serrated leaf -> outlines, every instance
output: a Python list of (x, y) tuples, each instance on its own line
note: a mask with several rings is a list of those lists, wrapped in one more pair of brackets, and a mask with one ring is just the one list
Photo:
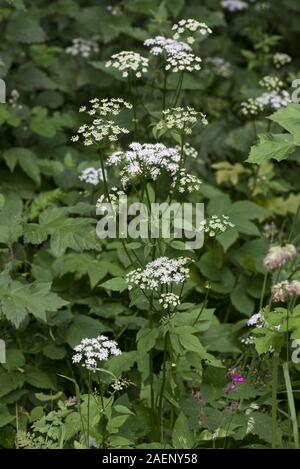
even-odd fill
[(261, 135), (259, 138), (259, 143), (252, 147), (247, 162), (260, 165), (269, 161), (273, 159), (277, 161), (281, 161), (287, 158), (296, 148), (294, 141), (292, 136), (288, 134), (281, 134), (271, 135)]

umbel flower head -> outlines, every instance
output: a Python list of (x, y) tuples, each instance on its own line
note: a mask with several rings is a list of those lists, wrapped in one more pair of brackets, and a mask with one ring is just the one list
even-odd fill
[(97, 41), (98, 38), (95, 37), (94, 39), (76, 38), (75, 37), (72, 41), (72, 45), (66, 48), (66, 53), (73, 56), (80, 56), (85, 59), (89, 58), (92, 54), (95, 54), (99, 52), (99, 47)]
[(88, 102), (92, 105), (88, 108), (82, 105), (78, 112), (85, 113), (88, 117), (95, 116), (91, 123), (82, 125), (77, 131), (76, 135), (72, 136), (71, 139), (74, 142), (78, 141), (82, 138), (84, 146), (89, 146), (95, 144), (99, 144), (103, 142), (113, 142), (117, 141), (120, 135), (129, 133), (129, 130), (116, 124), (113, 118), (121, 113), (125, 109), (131, 109), (132, 105), (120, 98), (106, 99), (99, 100), (98, 98), (93, 98)]
[(92, 167), (87, 167), (89, 168), (84, 169), (79, 176), (79, 180), (95, 186), (101, 182), (102, 180), (103, 182), (103, 176), (102, 171), (103, 170)]
[(147, 264), (143, 270), (139, 268), (128, 273), (126, 277), (129, 290), (136, 286), (142, 289), (148, 289), (155, 290), (162, 286), (167, 286), (173, 284), (171, 283), (179, 284), (183, 283), (189, 276), (189, 270), (186, 266), (190, 262), (190, 258), (180, 257), (176, 259), (165, 257), (161, 257)]
[(265, 76), (259, 81), (259, 85), (269, 91), (278, 91), (283, 88), (284, 84), (281, 79), (275, 76), (271, 76), (267, 75), (268, 76)]
[(247, 322), (247, 325), (250, 326), (255, 326), (258, 328), (262, 328), (265, 322), (265, 318), (263, 314), (260, 312), (259, 312), (252, 315)]
[(139, 53), (131, 51), (121, 51), (121, 52), (114, 54), (109, 61), (106, 62), (106, 67), (111, 67), (121, 72), (122, 77), (126, 78), (131, 74), (138, 78), (142, 77), (142, 75), (146, 74), (148, 70), (148, 59), (140, 55)]
[(187, 173), (185, 169), (183, 169), (185, 168), (181, 169), (179, 174), (176, 179), (172, 182), (171, 187), (173, 190), (177, 189), (179, 193), (198, 191), (202, 182), (198, 177), (191, 174)]
[[(198, 151), (192, 146), (188, 143), (185, 143), (183, 147), (183, 152), (186, 158), (189, 157), (196, 159), (198, 156)], [(176, 145), (175, 149), (176, 148), (180, 153), (181, 149), (180, 145)]]
[(192, 133), (192, 129), (199, 120), (204, 126), (208, 124), (206, 117), (203, 113), (197, 111), (191, 107), (182, 108), (184, 107), (177, 107), (173, 108), (167, 109), (162, 112), (162, 118), (156, 126), (156, 130), (162, 130), (167, 131), (171, 130), (181, 134), (185, 134), (188, 135)]
[(264, 265), (267, 270), (271, 270), (276, 269), (283, 266), (290, 261), (297, 255), (297, 251), (294, 245), (288, 244), (284, 246), (271, 246), (267, 254), (264, 259)]
[(202, 38), (212, 33), (212, 30), (208, 27), (206, 23), (202, 22), (198, 22), (197, 20), (191, 19), (184, 19), (176, 23), (171, 27), (174, 32), (173, 38), (177, 40), (184, 38), (188, 44), (193, 44), (197, 38)]
[(83, 112), (91, 116), (96, 116), (105, 117), (109, 119), (114, 117), (120, 114), (123, 110), (128, 109), (132, 109), (132, 104), (129, 103), (121, 98), (117, 98), (107, 99), (109, 98), (100, 99), (96, 97), (90, 100), (89, 102), (91, 105), (89, 109), (85, 106), (80, 106), (79, 112)]
[(292, 61), (292, 58), (287, 54), (277, 52), (279, 53), (275, 53), (273, 57), (273, 62), (276, 68), (280, 68), (286, 65)]
[(114, 153), (108, 158), (107, 163), (109, 165), (116, 165), (120, 166), (120, 172), (122, 185), (126, 186), (128, 182), (138, 177), (148, 178), (155, 180), (164, 172), (175, 175), (179, 167), (180, 155), (176, 148), (169, 148), (164, 145), (159, 143), (153, 144), (147, 144), (133, 143), (129, 145), (129, 150), (125, 152), (120, 151)]
[(208, 219), (206, 219), (200, 222), (200, 225), (199, 230), (208, 233), (209, 237), (214, 237), (219, 235), (224, 232), (229, 228), (233, 228), (235, 225), (230, 221), (228, 216), (224, 215), (220, 216), (213, 215)]
[(74, 351), (75, 353), (72, 358), (72, 362), (79, 364), (90, 371), (96, 372), (101, 362), (108, 360), (110, 356), (114, 356), (121, 355), (121, 351), (118, 347), (117, 342), (113, 340), (109, 340), (107, 336), (101, 335), (95, 338), (85, 338), (81, 340), (80, 344), (74, 347)]
[(192, 53), (184, 52), (186, 51), (182, 51), (175, 54), (169, 55), (167, 56), (165, 70), (170, 71), (174, 73), (187, 71), (190, 72), (197, 71), (201, 70), (201, 65), (202, 59)]
[(162, 294), (159, 299), (159, 303), (162, 305), (163, 309), (172, 309), (179, 305), (180, 303), (180, 297), (177, 295), (173, 293), (164, 293), (166, 294)]
[(150, 53), (155, 56), (164, 54), (169, 55), (175, 55), (181, 52), (192, 52), (192, 48), (187, 44), (185, 42), (181, 42), (171, 38), (167, 38), (163, 36), (158, 36), (145, 40), (144, 43), (145, 47), (150, 47)]

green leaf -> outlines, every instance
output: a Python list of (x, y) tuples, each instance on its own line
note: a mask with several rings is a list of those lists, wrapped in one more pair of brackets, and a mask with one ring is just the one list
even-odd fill
[(65, 275), (67, 273), (75, 273), (77, 279), (82, 277), (87, 274), (90, 280), (91, 288), (93, 288), (106, 276), (108, 272), (108, 268), (107, 263), (101, 261), (96, 259), (92, 256), (88, 254), (83, 254), (71, 253), (66, 255), (62, 258), (58, 258), (53, 265), (56, 275), (61, 276)]
[(102, 284), (100, 286), (103, 288), (114, 291), (119, 291), (121, 292), (125, 290), (128, 286), (126, 281), (121, 277), (118, 277), (108, 280)]
[(56, 311), (68, 303), (63, 300), (56, 294), (51, 291), (51, 283), (42, 283), (36, 282), (29, 284), (10, 279), (4, 272), (0, 277), (0, 293), (1, 297), (0, 302), (0, 308), (5, 317), (17, 327), (18, 327), (29, 313), (33, 315), (37, 318), (46, 321), (46, 311)]
[(273, 159), (277, 161), (281, 161), (285, 159), (295, 150), (296, 146), (292, 136), (288, 134), (281, 134), (271, 135), (261, 135), (259, 138), (259, 143), (251, 148), (249, 157), (247, 161), (251, 163), (260, 165), (269, 161)]
[(24, 375), (20, 373), (9, 372), (5, 372), (5, 373), (0, 374), (0, 398), (13, 391), (22, 387), (24, 383)]
[(298, 139), (296, 140), (300, 143), (300, 104), (291, 104), (286, 107), (280, 109), (267, 118), (277, 123), (286, 130), (293, 134)]
[(81, 315), (74, 316), (74, 318), (66, 333), (66, 339), (68, 343), (72, 348), (80, 343), (83, 338), (92, 338), (108, 330), (101, 322), (93, 318)]
[(140, 330), (137, 335), (137, 344), (138, 350), (144, 353), (145, 353), (154, 348), (157, 339), (159, 335), (159, 333), (158, 329), (153, 329), (145, 328), (141, 330)]
[(181, 412), (178, 417), (175, 423), (172, 435), (172, 441), (174, 449), (189, 449), (193, 447), (194, 442), (193, 435), (189, 427), (187, 417)]
[(24, 43), (40, 43), (46, 40), (45, 34), (43, 30), (38, 23), (38, 22), (29, 17), (27, 11), (26, 14), (19, 12), (13, 14), (8, 24), (6, 31), (6, 37), (8, 41)]
[(10, 414), (6, 406), (1, 404), (0, 405), (0, 428), (4, 427), (15, 419), (15, 415)]
[(48, 374), (45, 372), (39, 369), (31, 367), (26, 368), (25, 376), (25, 380), (31, 385), (37, 388), (47, 389), (51, 389), (56, 392), (56, 380)]

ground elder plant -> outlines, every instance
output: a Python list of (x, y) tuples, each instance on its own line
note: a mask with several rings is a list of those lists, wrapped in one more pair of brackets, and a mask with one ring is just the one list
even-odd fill
[(0, 155), (0, 447), (12, 449), (172, 449), (299, 448), (300, 293), (299, 96), (299, 61), (294, 48), (300, 30), (295, 17), (299, 8), (296, 0), (285, 5), (257, 0), (186, 1), (104, 2), (33, 2), (0, 2), (0, 75), (6, 94), (0, 105), (1, 150)]

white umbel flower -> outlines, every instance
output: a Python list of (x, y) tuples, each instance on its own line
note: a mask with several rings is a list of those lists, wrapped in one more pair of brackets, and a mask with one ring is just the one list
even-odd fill
[(102, 99), (96, 98), (92, 98), (89, 102), (91, 106), (88, 109), (85, 105), (80, 107), (79, 112), (88, 114), (90, 116), (99, 116), (104, 117), (111, 118), (120, 114), (123, 110), (128, 109), (132, 109), (132, 105), (121, 98), (114, 98), (110, 99), (106, 98)]
[(155, 180), (164, 172), (166, 172), (171, 175), (175, 175), (179, 168), (180, 154), (176, 148), (169, 148), (164, 145), (159, 143), (153, 144), (147, 144), (133, 143), (129, 145), (129, 150), (125, 152), (120, 151), (114, 153), (108, 158), (107, 163), (109, 165), (118, 165), (120, 168), (121, 181), (123, 186), (127, 185), (129, 181), (141, 176), (144, 178)]
[(212, 30), (208, 27), (206, 23), (202, 22), (198, 22), (197, 20), (191, 19), (186, 19), (188, 20), (183, 19), (177, 23), (172, 26), (172, 31), (174, 31), (173, 38), (177, 40), (183, 37), (185, 38), (188, 44), (193, 44), (198, 36), (203, 38), (212, 33)]
[(275, 53), (273, 57), (273, 62), (276, 68), (278, 68), (278, 69), (286, 65), (292, 61), (292, 59), (288, 54), (282, 53)]
[(177, 295), (173, 293), (164, 293), (166, 294), (162, 294), (159, 299), (159, 303), (162, 305), (163, 309), (172, 309), (176, 307), (180, 304), (180, 297)]
[(109, 340), (107, 336), (101, 335), (95, 338), (85, 338), (81, 340), (80, 344), (74, 347), (74, 351), (75, 353), (72, 358), (73, 363), (79, 364), (90, 371), (96, 372), (101, 362), (108, 360), (110, 356), (114, 356), (121, 355), (121, 351), (118, 347), (117, 342), (113, 340)]
[(197, 111), (191, 107), (182, 108), (184, 107), (178, 107), (176, 108), (167, 109), (162, 112), (162, 118), (156, 126), (157, 130), (169, 130), (176, 131), (181, 134), (187, 134), (187, 135), (192, 133), (192, 129), (199, 120), (204, 126), (208, 124), (206, 117), (203, 113)]
[(228, 216), (224, 215), (220, 216), (221, 217), (214, 215), (207, 219), (206, 219), (200, 222), (200, 224), (199, 231), (203, 231), (209, 235), (209, 237), (214, 237), (224, 232), (229, 228), (233, 228), (235, 225), (230, 221)]
[(192, 52), (192, 48), (187, 44), (185, 42), (181, 42), (171, 38), (167, 38), (163, 36), (156, 36), (156, 37), (145, 40), (143, 44), (147, 47), (150, 47), (150, 53), (155, 56), (160, 55), (164, 53), (168, 55), (172, 55), (177, 54), (180, 52)]
[(167, 286), (173, 283), (178, 284), (182, 284), (189, 276), (189, 269), (185, 266), (190, 262), (190, 258), (181, 257), (174, 259), (166, 257), (161, 257), (147, 264), (143, 270), (139, 268), (127, 274), (126, 278), (129, 290), (136, 286), (142, 289), (148, 289), (155, 290), (162, 286)]
[(177, 178), (175, 179), (171, 185), (171, 189), (173, 190), (177, 189), (179, 193), (198, 191), (202, 182), (198, 177), (191, 174), (187, 173), (185, 169), (181, 169), (179, 174)]
[(106, 67), (111, 67), (121, 72), (123, 78), (129, 77), (129, 74), (133, 74), (136, 78), (140, 78), (143, 75), (147, 73), (148, 69), (148, 59), (140, 55), (139, 53), (131, 51), (122, 51), (118, 53), (113, 55), (112, 55), (111, 59), (106, 62)]
[(183, 51), (175, 54), (169, 55), (166, 59), (166, 63), (165, 70), (170, 71), (174, 73), (187, 71), (190, 72), (197, 71), (201, 70), (201, 65), (202, 59), (192, 53), (188, 53)]
[(89, 168), (84, 169), (79, 176), (79, 180), (95, 186), (101, 182), (102, 180), (103, 182), (103, 176), (102, 171), (103, 170), (92, 167), (87, 167)]
[[(186, 158), (189, 157), (195, 159), (198, 157), (198, 151), (192, 146), (188, 143), (185, 143), (183, 147), (183, 152)], [(181, 149), (180, 144), (175, 147), (180, 153)]]
[(72, 40), (72, 45), (66, 48), (66, 53), (73, 56), (79, 56), (85, 59), (87, 59), (93, 54), (95, 54), (99, 52), (99, 47), (96, 39), (94, 39), (76, 38)]
[(284, 84), (278, 77), (274, 76), (267, 76), (269, 75), (265, 76), (259, 81), (259, 85), (269, 91), (278, 91), (283, 88)]

